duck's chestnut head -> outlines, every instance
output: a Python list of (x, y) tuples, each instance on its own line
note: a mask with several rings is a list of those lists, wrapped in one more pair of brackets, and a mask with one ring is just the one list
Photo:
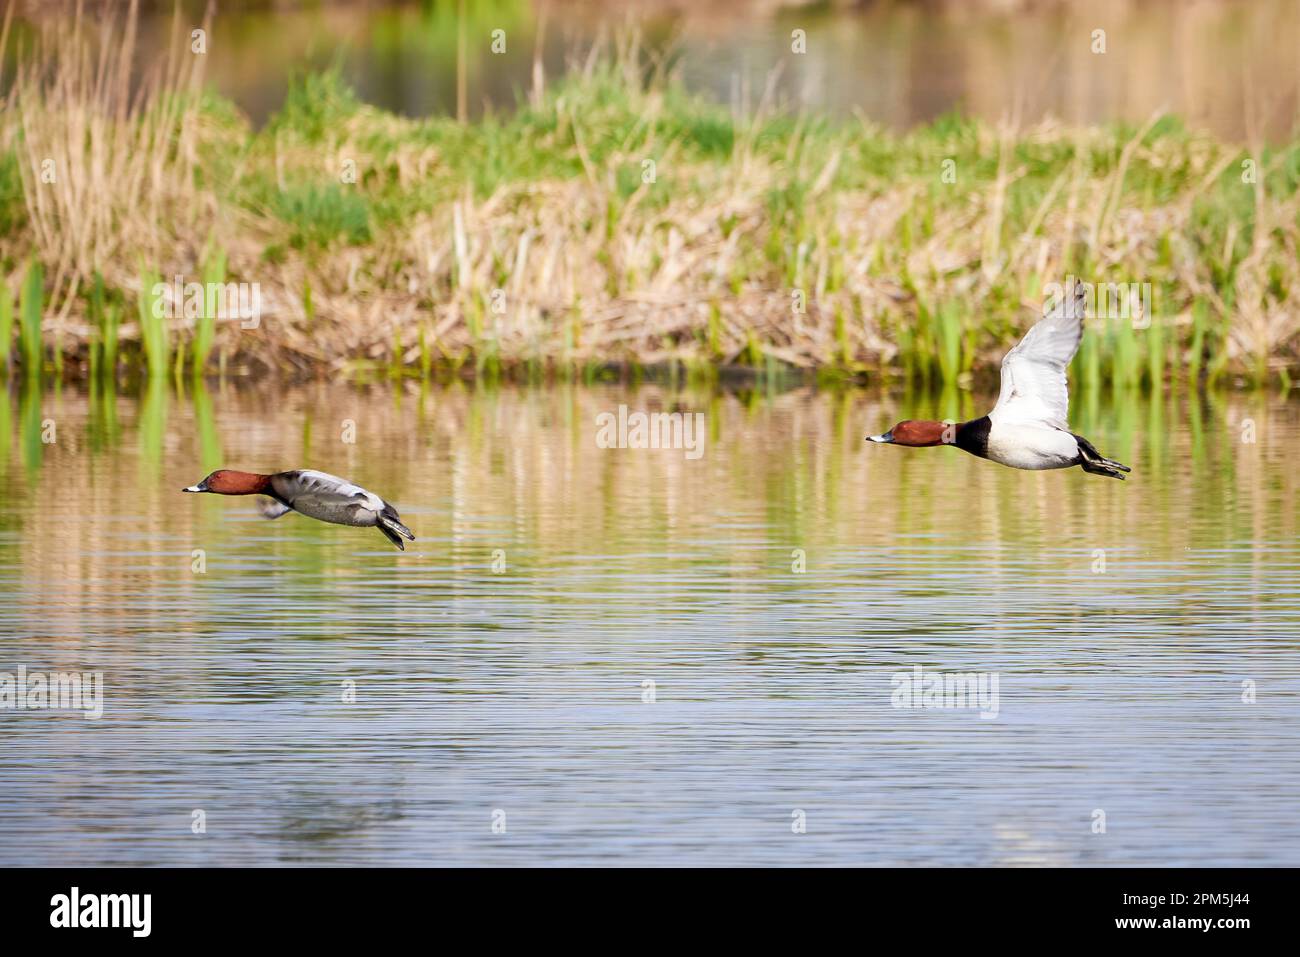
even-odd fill
[(221, 469), (213, 472), (197, 484), (181, 489), (185, 492), (207, 492), (231, 495), (253, 494), (265, 491), (270, 476), (233, 470)]
[(880, 435), (867, 437), (869, 441), (913, 447), (924, 447), (950, 444), (953, 440), (952, 426), (942, 422), (919, 420), (904, 420), (895, 425), (892, 429)]

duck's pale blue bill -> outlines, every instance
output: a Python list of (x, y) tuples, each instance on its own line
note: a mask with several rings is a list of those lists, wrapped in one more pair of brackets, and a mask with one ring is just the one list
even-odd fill
[(189, 487), (187, 487), (182, 489), (183, 492), (189, 492), (196, 493), (209, 491), (204, 481), (197, 484)]
[(881, 435), (875, 436), (868, 436), (866, 440), (878, 443), (892, 443), (893, 441), (892, 430)]

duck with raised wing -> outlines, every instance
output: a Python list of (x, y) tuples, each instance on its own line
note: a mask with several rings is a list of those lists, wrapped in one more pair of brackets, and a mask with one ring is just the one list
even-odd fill
[(336, 476), (313, 470), (295, 470), (269, 474), (262, 474), (223, 469), (213, 472), (197, 484), (181, 490), (194, 493), (205, 492), (227, 495), (266, 495), (258, 504), (264, 518), (275, 519), (292, 510), (323, 522), (360, 527), (376, 527), (400, 550), (404, 550), (403, 537), (414, 542), (414, 536), (401, 521), (395, 509), (377, 495)]
[(1087, 291), (1077, 282), (1071, 294), (1058, 308), (1035, 324), (1001, 362), (1001, 394), (992, 412), (978, 419), (954, 424), (931, 421), (903, 421), (881, 435), (867, 437), (872, 442), (915, 447), (928, 447), (949, 444), (1012, 468), (1032, 470), (1059, 469), (1078, 465), (1086, 472), (1123, 480), (1131, 468), (1101, 455), (1089, 441), (1069, 431), (1067, 368), (1081, 343)]

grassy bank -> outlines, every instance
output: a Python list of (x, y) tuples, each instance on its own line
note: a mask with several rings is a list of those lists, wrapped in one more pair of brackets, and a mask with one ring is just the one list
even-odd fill
[[(1042, 309), (1046, 285), (1072, 274), (1094, 282), (1151, 284), (1151, 323), (1098, 319), (1089, 329), (1075, 372), (1084, 382), (1157, 383), (1175, 377), (1289, 382), (1300, 367), (1300, 141), (1250, 149), (1190, 132), (1169, 116), (1135, 128), (999, 127), (953, 117), (900, 136), (871, 125), (757, 109), (742, 116), (688, 94), (669, 72), (643, 64), (633, 41), (593, 52), (564, 79), (524, 96), (516, 112), (469, 123), (401, 118), (365, 105), (332, 73), (300, 77), (272, 122), (258, 131), (203, 83), (202, 62), (181, 30), (133, 96), (126, 67), (142, 56), (122, 27), (103, 45), (86, 25), (41, 37), (21, 61), (0, 121), (0, 342), (4, 364), (28, 374), (162, 375), (172, 371), (382, 375), (499, 374), (583, 376), (603, 366), (677, 366), (707, 377), (722, 367), (802, 368), (823, 376), (961, 383), (988, 370)], [(158, 319), (154, 282), (257, 283), (262, 308), (256, 324), (210, 313)]]

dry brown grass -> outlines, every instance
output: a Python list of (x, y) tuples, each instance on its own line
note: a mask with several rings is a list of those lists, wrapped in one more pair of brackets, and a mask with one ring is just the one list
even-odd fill
[(202, 118), (197, 108), (204, 58), (182, 54), (189, 39), (180, 34), (179, 19), (164, 57), (135, 82), (131, 71), (141, 60), (156, 60), (157, 50), (136, 56), (136, 5), (133, 1), (125, 17), (94, 20), (79, 5), (70, 21), (42, 21), (41, 47), (56, 54), (21, 65), (13, 88), (10, 120), (4, 124), (4, 147), (17, 150), (32, 244), (46, 267), (48, 300), (57, 324), (73, 312), (96, 270), (112, 285), (128, 290), (138, 282), (138, 262), (157, 263), (170, 258), (175, 250), (198, 246), (210, 225), (217, 203), (195, 187), (196, 143)]

